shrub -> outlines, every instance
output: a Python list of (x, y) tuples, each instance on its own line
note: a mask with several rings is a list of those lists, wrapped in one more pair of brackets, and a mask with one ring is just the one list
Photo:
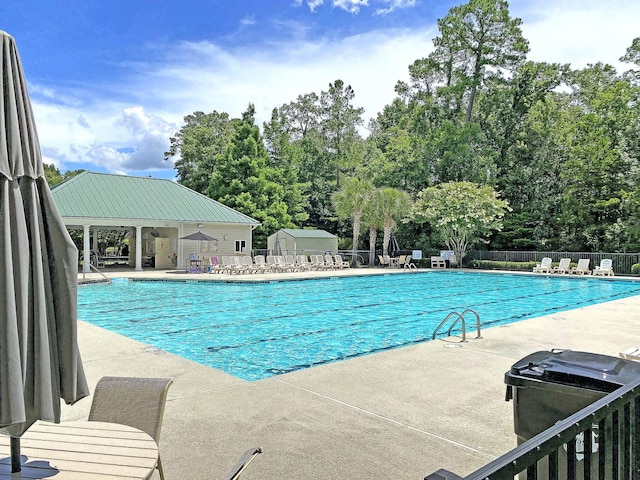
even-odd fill
[(634, 274), (639, 274), (640, 272), (640, 263), (636, 263), (632, 265), (631, 269), (631, 273)]
[(487, 260), (471, 260), (468, 265), (472, 268), (491, 270), (499, 270), (522, 271), (532, 271), (537, 264), (537, 262), (511, 262)]

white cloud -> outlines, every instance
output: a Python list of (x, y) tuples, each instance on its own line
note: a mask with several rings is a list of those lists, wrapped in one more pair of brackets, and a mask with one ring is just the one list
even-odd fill
[(309, 0), (307, 3), (309, 7), (309, 8), (313, 13), (317, 7), (322, 5), (324, 3), (323, 0)]
[(416, 6), (416, 0), (380, 0), (380, 3), (386, 4), (387, 6), (383, 8), (376, 9), (375, 13), (378, 15), (383, 15), (388, 14), (398, 9), (403, 8), (408, 8)]
[[(171, 163), (162, 159), (169, 146), (169, 137), (179, 129), (184, 116), (196, 111), (210, 112), (216, 110), (238, 118), (250, 102), (255, 103), (258, 124), (269, 120), (273, 108), (295, 100), (298, 95), (327, 89), (330, 82), (340, 79), (353, 87), (356, 95), (353, 104), (365, 108), (365, 121), (373, 117), (395, 98), (394, 87), (397, 81), (408, 79), (408, 65), (432, 51), (432, 39), (438, 34), (435, 23), (413, 31), (399, 30), (374, 31), (337, 40), (324, 38), (309, 40), (303, 25), (299, 26), (289, 42), (267, 41), (253, 46), (228, 49), (206, 42), (181, 44), (168, 51), (164, 63), (123, 65), (122, 69), (131, 73), (126, 78), (103, 85), (86, 85), (83, 90), (59, 90), (29, 85), (45, 162), (62, 169), (91, 168), (120, 173), (146, 170), (173, 172)], [(512, 16), (524, 18), (523, 33), (530, 41), (532, 59), (537, 61), (570, 62), (575, 69), (600, 60), (614, 65), (638, 33), (639, 8), (621, 0), (597, 3), (591, 0), (547, 0), (533, 3), (526, 0), (510, 0)], [(379, 0), (392, 7), (410, 6), (411, 0)]]
[(610, 0), (606, 2), (591, 0), (564, 0), (537, 2), (526, 0), (511, 0), (510, 9), (512, 16), (522, 18), (523, 22), (522, 28), (524, 36), (529, 39), (531, 51), (529, 55), (530, 60), (563, 63), (570, 63), (573, 68), (582, 68), (599, 61), (611, 64), (622, 71), (626, 68), (618, 60), (625, 52), (635, 37), (640, 36), (639, 22), (640, 14), (640, 7), (638, 3), (625, 0)]
[(358, 14), (360, 7), (364, 7), (368, 6), (368, 0), (333, 0), (332, 4), (335, 7), (341, 8), (351, 13)]

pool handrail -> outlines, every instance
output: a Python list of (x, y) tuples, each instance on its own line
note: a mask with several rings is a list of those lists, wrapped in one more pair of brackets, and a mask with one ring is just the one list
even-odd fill
[(444, 319), (436, 328), (433, 333), (431, 338), (434, 340), (438, 332), (446, 323), (449, 319), (453, 317), (457, 317), (455, 321), (452, 323), (447, 332), (447, 336), (450, 336), (451, 332), (458, 322), (461, 322), (462, 328), (462, 338), (461, 343), (466, 342), (466, 328), (465, 315), (469, 313), (473, 313), (476, 318), (476, 323), (477, 335), (476, 339), (482, 339), (481, 332), (480, 319), (479, 315), (475, 310), (471, 309), (466, 309), (461, 313), (454, 311), (449, 313)]

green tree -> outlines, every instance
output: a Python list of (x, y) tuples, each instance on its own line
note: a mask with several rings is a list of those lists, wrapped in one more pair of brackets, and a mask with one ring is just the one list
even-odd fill
[(483, 84), (493, 79), (500, 79), (507, 73), (513, 72), (517, 66), (523, 62), (529, 50), (528, 41), (523, 37), (520, 26), (523, 21), (511, 18), (506, 0), (471, 0), (467, 3), (451, 8), (445, 17), (438, 20), (440, 35), (434, 39), (435, 50), (429, 55), (430, 65), (440, 73), (440, 82), (448, 88), (458, 87), (458, 93), (464, 93), (466, 98), (465, 121), (470, 123), (477, 93)]
[(43, 163), (45, 178), (49, 186), (52, 187), (62, 182), (64, 179), (58, 168), (53, 164), (49, 164)]
[(235, 122), (235, 130), (224, 152), (217, 155), (214, 160), (215, 168), (210, 177), (207, 193), (212, 198), (260, 221), (262, 225), (256, 230), (254, 239), (256, 245), (266, 245), (266, 238), (278, 229), (295, 227), (294, 218), (304, 218), (304, 212), (301, 205), (295, 211), (290, 211), (286, 197), (292, 194), (301, 198), (295, 186), (284, 181), (282, 169), (272, 167), (258, 127), (254, 125), (251, 107), (241, 120)]
[(383, 220), (382, 202), (381, 193), (381, 189), (375, 189), (371, 192), (371, 196), (367, 202), (363, 211), (362, 219), (362, 223), (369, 228), (369, 248), (370, 252), (369, 259), (369, 265), (373, 266), (375, 262), (375, 255), (377, 239), (377, 230), (384, 227)]
[(332, 195), (332, 200), (334, 204), (338, 218), (351, 220), (353, 232), (352, 241), (352, 258), (354, 262), (356, 258), (362, 218), (366, 207), (371, 198), (374, 188), (372, 182), (354, 177), (347, 177), (344, 181), (340, 189)]
[(403, 219), (411, 212), (412, 204), (411, 197), (407, 192), (391, 187), (386, 187), (379, 190), (378, 195), (379, 208), (382, 218), (382, 224), (384, 233), (383, 240), (383, 254), (388, 254), (388, 247), (392, 231), (397, 226), (397, 222)]
[(339, 188), (341, 175), (352, 175), (364, 162), (365, 146), (357, 128), (362, 124), (363, 109), (354, 107), (352, 103), (356, 93), (340, 79), (329, 85), (329, 89), (318, 94), (312, 93), (297, 96), (297, 100), (273, 110), (270, 122), (264, 125), (265, 139), (269, 153), (275, 162), (288, 161), (296, 172), (300, 184), (306, 187), (303, 192), (308, 201), (307, 211), (309, 218), (305, 224), (329, 230), (336, 230), (335, 217), (330, 196)]
[(485, 240), (492, 231), (501, 229), (503, 216), (509, 209), (507, 202), (500, 199), (498, 194), (488, 185), (481, 186), (470, 182), (450, 182), (427, 188), (420, 192), (414, 206), (413, 215), (416, 220), (429, 222), (449, 249), (453, 251), (461, 264), (470, 246)]
[(173, 166), (177, 171), (177, 179), (179, 183), (198, 192), (206, 195), (210, 178), (216, 167), (216, 157), (226, 150), (234, 132), (234, 122), (230, 119), (228, 114), (215, 111), (208, 114), (198, 111), (184, 117), (184, 124), (181, 128), (170, 140), (170, 148), (165, 154), (165, 160), (177, 158)]

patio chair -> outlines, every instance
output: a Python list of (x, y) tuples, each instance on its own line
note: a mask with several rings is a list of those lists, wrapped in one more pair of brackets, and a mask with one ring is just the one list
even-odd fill
[(258, 454), (262, 453), (262, 447), (255, 447), (246, 451), (238, 461), (235, 465), (224, 478), (224, 480), (235, 480), (239, 479), (242, 473)]
[(316, 270), (325, 270), (326, 268), (326, 264), (325, 264), (323, 255), (311, 255), (310, 258), (311, 263)]
[[(173, 379), (161, 378), (111, 377), (107, 376), (101, 378), (96, 386), (94, 393), (88, 420), (93, 421), (113, 423), (127, 425), (143, 431), (152, 437), (159, 446), (160, 434), (168, 389), (173, 382)], [(157, 467), (161, 479), (164, 480), (164, 475), (160, 455), (158, 455)]]
[(612, 265), (612, 259), (602, 259), (599, 266), (597, 266), (593, 271), (593, 275), (601, 275), (614, 276)]
[(335, 263), (340, 269), (345, 268), (350, 268), (350, 265), (348, 261), (344, 260), (343, 259), (341, 254), (336, 254), (335, 257)]
[(551, 273), (558, 274), (566, 274), (570, 273), (570, 267), (571, 259), (569, 258), (561, 258), (558, 266), (554, 267), (551, 269)]
[(439, 268), (446, 268), (446, 261), (443, 257), (439, 256), (431, 256), (431, 267), (432, 269)]
[(324, 257), (325, 268), (331, 270), (339, 268), (335, 263), (332, 256), (329, 254), (325, 254)]
[(569, 273), (583, 275), (587, 275), (591, 274), (591, 270), (589, 270), (589, 266), (590, 260), (588, 259), (580, 259), (578, 262), (577, 266), (571, 269)]
[(542, 258), (541, 263), (536, 265), (533, 269), (534, 274), (535, 273), (550, 273), (551, 271), (551, 267), (552, 259), (549, 257), (546, 257)]
[(257, 268), (257, 272), (260, 273), (267, 273), (273, 271), (270, 265), (267, 265), (264, 255), (256, 255), (254, 258), (254, 262)]
[(222, 273), (223, 271), (223, 266), (221, 265), (219, 260), (217, 256), (211, 256), (209, 259), (209, 265), (210, 269), (209, 273)]
[(386, 258), (381, 255), (378, 255), (379, 261), (381, 267), (389, 267), (390, 265), (390, 259), (387, 255)]

